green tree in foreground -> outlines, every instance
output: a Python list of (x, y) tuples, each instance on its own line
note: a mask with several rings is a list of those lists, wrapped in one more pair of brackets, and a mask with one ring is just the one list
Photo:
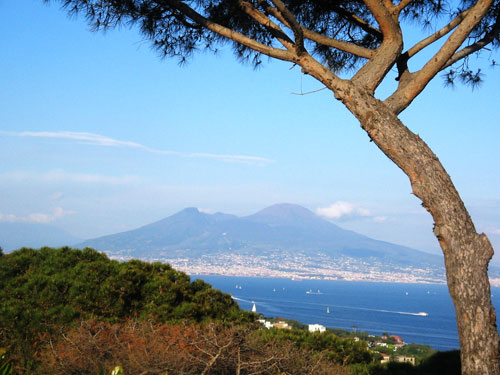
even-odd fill
[[(71, 13), (82, 13), (95, 29), (109, 28), (124, 23), (137, 24), (141, 30), (164, 55), (186, 59), (197, 49), (215, 50), (217, 43), (231, 42), (239, 59), (252, 61), (257, 66), (263, 54), (301, 67), (303, 73), (315, 78), (334, 94), (358, 120), (373, 142), (408, 176), (413, 191), (434, 219), (434, 232), (444, 253), (449, 289), (455, 305), (460, 343), (463, 374), (500, 374), (499, 355), (499, 339), (487, 272), (487, 267), (494, 250), (485, 234), (478, 234), (468, 212), (444, 167), (424, 141), (405, 126), (398, 117), (439, 73), (446, 72), (446, 81), (452, 83), (456, 77), (474, 86), (480, 81), (480, 72), (471, 70), (468, 63), (469, 56), (485, 50), (490, 58), (500, 43), (500, 0), (341, 0), (335, 1), (313, 0), (299, 1), (292, 0), (60, 0)], [(386, 99), (378, 99), (374, 93), (394, 65), (398, 71), (398, 86)], [(426, 36), (405, 50), (403, 42), (411, 23), (422, 24)], [(408, 66), (421, 51), (429, 51), (431, 58), (411, 71)], [(348, 79), (339, 77), (340, 72), (350, 75)]]
[(44, 248), (37, 250), (25, 248), (0, 256), (0, 347), (11, 347), (16, 364), (30, 370), (36, 365), (34, 359), (39, 343), (61, 328), (66, 328), (75, 322), (88, 319), (111, 322), (120, 322), (130, 318), (160, 322), (201, 322), (213, 320), (225, 322), (252, 322), (255, 318), (254, 314), (240, 310), (230, 295), (220, 292), (201, 280), (191, 281), (188, 275), (174, 269), (168, 264), (142, 262), (137, 260), (122, 262), (111, 260), (104, 254), (91, 249), (78, 250), (67, 248), (56, 249)]

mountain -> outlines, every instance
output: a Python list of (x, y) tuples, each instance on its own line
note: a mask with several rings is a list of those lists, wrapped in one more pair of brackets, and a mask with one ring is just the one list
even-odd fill
[(23, 247), (39, 248), (45, 246), (53, 247), (70, 246), (79, 243), (82, 239), (74, 236), (67, 232), (61, 229), (51, 225), (34, 223), (20, 223), (0, 222), (0, 246), (6, 251), (11, 251)]
[(304, 207), (290, 204), (278, 204), (266, 208), (250, 216), (242, 217), (220, 213), (206, 214), (195, 208), (187, 208), (169, 217), (133, 230), (85, 241), (78, 247), (91, 247), (123, 259), (132, 257), (170, 262), (175, 266), (188, 272), (199, 273), (203, 272), (225, 274), (238, 272), (244, 275), (269, 275), (273, 276), (294, 275), (340, 278), (365, 278), (361, 275), (407, 275), (406, 281), (441, 281), (445, 278), (442, 257), (391, 243), (377, 240), (342, 228), (323, 219)]

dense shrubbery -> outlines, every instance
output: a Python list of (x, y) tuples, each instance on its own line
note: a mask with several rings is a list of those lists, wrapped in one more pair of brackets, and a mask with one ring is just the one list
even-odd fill
[(287, 342), (293, 342), (300, 348), (317, 352), (322, 352), (325, 358), (333, 362), (345, 365), (356, 363), (361, 363), (368, 364), (374, 359), (368, 350), (366, 342), (361, 341), (357, 342), (351, 339), (341, 338), (331, 333), (311, 333), (307, 331), (301, 330), (269, 329), (271, 330), (262, 330), (257, 333), (264, 342), (274, 342), (278, 341)]
[(43, 248), (39, 250), (22, 249), (2, 257), (0, 263), (0, 297), (3, 303), (0, 308), (2, 323), (6, 320), (11, 323), (19, 320), (25, 327), (27, 323), (40, 324), (66, 323), (78, 318), (86, 319), (91, 318), (109, 321), (118, 321), (126, 317), (152, 318), (158, 321), (188, 320), (201, 321), (208, 318), (227, 320), (243, 319), (250, 320), (253, 315), (240, 311), (229, 295), (216, 290), (201, 280), (190, 282), (189, 276), (173, 269), (168, 264), (156, 263), (148, 263), (136, 260), (121, 263), (109, 259), (103, 254), (91, 249), (77, 250), (66, 248), (57, 249)]
[(187, 321), (200, 322), (213, 319), (228, 322), (248, 322), (254, 320), (254, 315), (240, 310), (230, 296), (214, 289), (200, 279), (191, 283), (188, 275), (172, 269), (170, 265), (158, 263), (147, 263), (136, 260), (121, 263), (111, 260), (107, 256), (92, 249), (79, 250), (67, 248), (56, 249), (44, 248), (37, 250), (24, 248), (0, 257), (0, 343), (0, 347), (10, 347), (14, 357), (21, 366), (28, 369), (33, 367), (33, 354), (38, 348), (39, 342), (59, 328), (81, 320), (93, 319), (110, 322), (119, 322), (129, 318), (148, 319), (159, 322), (178, 322)]
[(166, 325), (149, 322), (130, 320), (126, 322), (112, 324), (93, 321), (84, 321), (78, 326), (59, 334), (43, 344), (40, 354), (40, 366), (37, 372), (42, 375), (85, 374), (107, 373), (118, 363), (124, 370), (124, 374), (182, 374), (186, 375), (213, 374), (253, 374), (274, 375), (278, 374), (301, 375), (311, 374), (326, 375), (460, 375), (460, 362), (458, 352), (437, 353), (416, 366), (405, 363), (391, 362), (385, 365), (373, 360), (364, 343), (357, 343), (349, 339), (343, 339), (328, 333), (312, 333), (297, 330), (257, 329), (252, 325), (224, 325), (219, 323)]
[(328, 360), (326, 352), (307, 349), (297, 345), (293, 342), (275, 337), (264, 340), (258, 331), (249, 326), (231, 326), (214, 323), (199, 325), (192, 324), (174, 325), (153, 324), (149, 322), (130, 321), (115, 324), (87, 321), (58, 337), (54, 342), (45, 344), (41, 352), (41, 363), (37, 372), (42, 375), (85, 374), (91, 375), (96, 374), (102, 369), (107, 373), (118, 364), (123, 368), (125, 374), (182, 374), (186, 375), (231, 374), (251, 374), (274, 375), (278, 374), (301, 375), (349, 375), (348, 369)]

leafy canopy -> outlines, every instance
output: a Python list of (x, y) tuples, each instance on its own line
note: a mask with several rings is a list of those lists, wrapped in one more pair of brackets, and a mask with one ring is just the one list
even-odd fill
[(157, 320), (161, 322), (180, 320), (202, 321), (209, 318), (225, 320), (234, 318), (241, 313), (229, 294), (220, 292), (201, 280), (190, 281), (190, 277), (167, 264), (157, 263), (148, 263), (136, 260), (121, 263), (110, 259), (104, 254), (88, 248), (82, 251), (65, 247), (60, 249), (44, 248), (37, 250), (25, 248), (0, 257), (0, 328), (7, 330), (12, 329), (12, 322), (17, 322), (20, 327), (41, 324), (65, 324), (77, 319), (93, 319), (116, 321), (132, 317)]
[(254, 320), (254, 314), (240, 310), (229, 294), (222, 293), (201, 280), (190, 281), (189, 276), (163, 263), (148, 263), (136, 260), (121, 263), (110, 259), (104, 254), (88, 248), (82, 251), (65, 247), (60, 249), (44, 248), (37, 250), (25, 248), (0, 256), (0, 347), (12, 347), (18, 358), (23, 358), (24, 366), (29, 366), (38, 342), (59, 329), (89, 319), (111, 322), (119, 322), (130, 318), (160, 322), (202, 322), (213, 320), (224, 322), (248, 322)]
[[(72, 14), (83, 14), (95, 30), (111, 28), (120, 24), (138, 25), (143, 33), (164, 56), (177, 57), (183, 63), (196, 51), (206, 49), (215, 52), (222, 43), (231, 42), (238, 60), (249, 61), (256, 66), (261, 65), (263, 55), (293, 62), (293, 56), (286, 52), (293, 48), (299, 53), (306, 51), (320, 60), (327, 68), (336, 73), (352, 71), (372, 60), (387, 34), (377, 5), (372, 1), (350, 0), (329, 1), (323, 0), (220, 0), (216, 1), (198, 0), (185, 1), (175, 0), (62, 0), (63, 6)], [(402, 0), (393, 6), (400, 26), (417, 25), (423, 28), (423, 33), (430, 35), (410, 48), (402, 50), (397, 60), (397, 65), (401, 75), (410, 60), (419, 52), (438, 41), (459, 26), (477, 2), (472, 0)], [(457, 77), (475, 86), (480, 81), (481, 73), (472, 71), (468, 63), (469, 54), (481, 51), (488, 45), (488, 53), (500, 46), (500, 1), (493, 1), (481, 20), (471, 30), (460, 47), (440, 70), (448, 69), (457, 62), (462, 62), (447, 72), (445, 82), (452, 84)], [(489, 54), (492, 64), (496, 64)], [(390, 1), (380, 2), (386, 4)]]

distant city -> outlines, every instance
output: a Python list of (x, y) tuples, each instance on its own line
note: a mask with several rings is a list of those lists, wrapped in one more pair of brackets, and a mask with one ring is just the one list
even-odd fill
[[(204, 255), (196, 259), (184, 258), (152, 257), (142, 258), (146, 261), (168, 263), (173, 267), (189, 274), (202, 275), (242, 276), (255, 277), (302, 279), (312, 279), (358, 281), (381, 282), (417, 283), (429, 283), (438, 284), (445, 283), (445, 276), (442, 268), (437, 267), (433, 268), (401, 267), (388, 266), (378, 262), (365, 262), (359, 259), (344, 257), (334, 259), (324, 254), (313, 260), (307, 254), (282, 252), (269, 256), (253, 256), (233, 254)], [(127, 260), (131, 258), (126, 252), (114, 253), (108, 252), (111, 258), (119, 260)]]

